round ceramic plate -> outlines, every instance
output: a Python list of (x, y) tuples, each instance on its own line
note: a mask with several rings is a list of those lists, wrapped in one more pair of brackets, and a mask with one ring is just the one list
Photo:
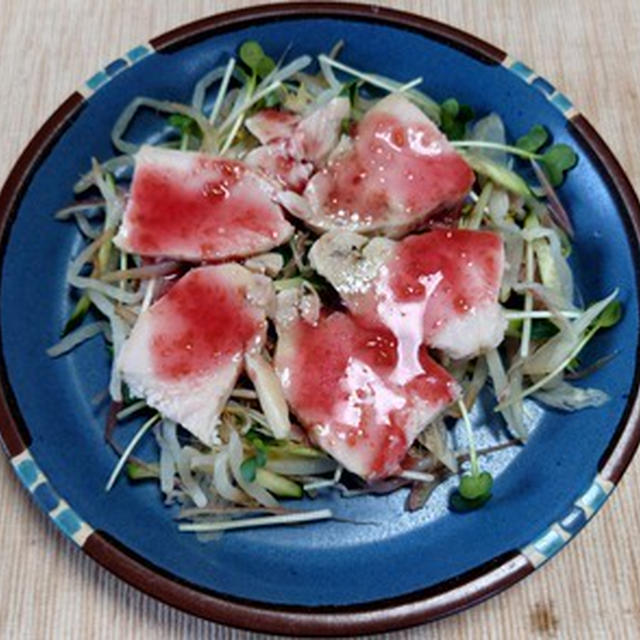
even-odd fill
[[(1, 310), (2, 347), (0, 433), (13, 467), (37, 503), (77, 545), (116, 575), (156, 597), (199, 616), (241, 627), (295, 634), (365, 633), (410, 625), (455, 612), (500, 591), (533, 571), (565, 545), (599, 509), (622, 475), (638, 444), (637, 360), (638, 334), (638, 202), (618, 163), (590, 125), (565, 96), (523, 64), (473, 37), (426, 19), (367, 6), (287, 3), (216, 16), (185, 26), (135, 48), (94, 75), (51, 116), (17, 162), (0, 195), (2, 237)], [(108, 495), (103, 486), (117, 459), (103, 440), (104, 410), (90, 401), (106, 385), (109, 355), (99, 340), (91, 341), (64, 358), (48, 359), (44, 349), (55, 341), (71, 306), (64, 276), (70, 257), (79, 250), (80, 240), (68, 225), (53, 222), (52, 213), (70, 201), (73, 181), (88, 168), (91, 156), (104, 159), (113, 153), (108, 132), (120, 111), (137, 95), (188, 102), (196, 80), (231, 54), (247, 39), (257, 39), (276, 59), (289, 47), (292, 54), (323, 52), (339, 39), (345, 40), (344, 62), (405, 81), (423, 75), (425, 91), (439, 100), (454, 96), (483, 114), (495, 109), (504, 117), (511, 140), (537, 122), (546, 125), (556, 141), (572, 144), (581, 158), (559, 193), (572, 214), (577, 232), (572, 260), (579, 288), (589, 300), (603, 297), (617, 286), (625, 308), (624, 321), (595, 340), (585, 357), (592, 359), (616, 351), (616, 358), (587, 381), (607, 391), (612, 398), (605, 406), (571, 415), (532, 409), (530, 441), (525, 448), (497, 453), (487, 461), (497, 476), (493, 499), (480, 511), (456, 515), (446, 509), (447, 487), (440, 488), (427, 508), (415, 514), (403, 512), (404, 494), (344, 500), (329, 494), (310, 503), (315, 509), (327, 506), (351, 522), (331, 522), (231, 533), (214, 542), (202, 543), (190, 534), (180, 534), (154, 483), (133, 485), (122, 479)], [(159, 121), (148, 114), (135, 122), (130, 136), (141, 140), (157, 131)], [(473, 416), (492, 435), (489, 409)], [(141, 455), (154, 455), (151, 443)]]

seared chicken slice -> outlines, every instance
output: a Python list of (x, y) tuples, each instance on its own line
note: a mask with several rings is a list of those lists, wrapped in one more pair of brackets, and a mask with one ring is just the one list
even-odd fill
[(281, 207), (272, 200), (273, 186), (244, 163), (203, 154), (143, 146), (137, 154), (130, 198), (118, 233), (114, 240), (115, 244), (126, 251), (152, 257), (167, 257), (195, 262), (206, 261), (218, 261), (230, 258), (248, 256), (267, 251), (285, 242), (292, 235), (293, 229), (285, 219)]
[(382, 478), (401, 472), (401, 463), (413, 441), (426, 425), (457, 397), (459, 391), (455, 380), (429, 357), (425, 347), (416, 343), (410, 362), (400, 353), (398, 341), (387, 328), (364, 329), (356, 323), (350, 314), (339, 312), (321, 316), (315, 325), (307, 322), (296, 313), (283, 310), (279, 300), (278, 317), (278, 338), (275, 365), (290, 406), (312, 439), (350, 471), (366, 479)]
[(292, 113), (273, 109), (262, 110), (247, 120), (247, 129), (263, 144), (246, 155), (245, 161), (251, 166), (260, 170), (286, 188), (298, 193), (303, 191), (315, 167), (320, 167), (338, 143), (342, 121), (349, 115), (350, 106), (347, 98), (339, 97), (333, 99), (303, 118)]
[(396, 238), (414, 230), (429, 226), (446, 214), (455, 214), (474, 181), (473, 171), (422, 111), (400, 94), (392, 94), (378, 102), (360, 121), (353, 139), (344, 138), (336, 151), (332, 154), (326, 167), (313, 176), (305, 188), (304, 198), (287, 195), (280, 200), (288, 210), (317, 232), (335, 229), (351, 230), (369, 234), (381, 234)]
[(310, 250), (310, 264), (334, 286), (349, 309), (363, 325), (385, 326), (391, 330), (400, 342), (419, 340), (430, 347), (441, 349), (455, 359), (470, 357), (497, 346), (503, 340), (506, 323), (498, 299), (504, 264), (503, 244), (499, 235), (491, 232), (450, 229), (438, 229), (396, 242), (381, 238), (368, 239), (358, 234), (346, 232), (331, 232), (321, 237)]
[(273, 108), (264, 108), (245, 120), (245, 124), (250, 133), (262, 144), (267, 144), (275, 140), (285, 138), (292, 138), (295, 131), (301, 120), (301, 116), (292, 112), (282, 110)]
[(117, 365), (125, 382), (134, 396), (144, 398), (149, 405), (180, 424), (204, 443), (210, 445), (218, 442), (218, 419), (242, 369), (245, 355), (258, 355), (265, 338), (266, 328), (266, 313), (273, 303), (273, 291), (270, 279), (252, 273), (237, 264), (195, 268), (180, 279), (168, 292), (141, 315), (120, 353)]
[(283, 188), (289, 189), (296, 193), (302, 193), (313, 171), (313, 165), (309, 162), (299, 159), (299, 150), (292, 138), (282, 138), (273, 141), (250, 151), (245, 160), (247, 164), (270, 178)]

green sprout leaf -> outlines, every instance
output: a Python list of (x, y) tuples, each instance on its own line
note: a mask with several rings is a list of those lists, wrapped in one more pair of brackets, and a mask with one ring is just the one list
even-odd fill
[(62, 331), (62, 337), (64, 337), (74, 329), (78, 327), (88, 312), (91, 305), (91, 301), (87, 295), (83, 295), (77, 302)]
[(269, 75), (276, 67), (275, 61), (269, 56), (265, 54), (260, 44), (256, 41), (247, 41), (242, 44), (239, 50), (239, 55), (240, 59), (253, 74), (256, 77), (263, 78)]
[(576, 154), (572, 148), (565, 144), (555, 144), (541, 156), (540, 161), (543, 169), (547, 175), (552, 186), (556, 187), (560, 185), (564, 179), (565, 173), (576, 165), (578, 159)]
[(255, 70), (257, 74), (261, 79), (269, 75), (276, 67), (275, 62), (271, 57), (264, 55), (260, 60), (257, 65)]
[(617, 324), (622, 319), (622, 304), (617, 300), (613, 300), (608, 304), (597, 318), (596, 323), (599, 328), (610, 328)]
[(245, 481), (249, 482), (253, 482), (255, 479), (258, 466), (257, 461), (255, 457), (250, 457), (243, 461), (240, 467), (240, 471)]
[(491, 493), (493, 483), (493, 479), (490, 473), (485, 470), (476, 475), (466, 474), (462, 476), (458, 489), (461, 496), (467, 500), (475, 500)]
[(441, 103), (441, 122), (440, 126), (443, 132), (451, 140), (459, 140), (463, 138), (466, 130), (466, 124), (474, 118), (474, 111), (467, 105), (460, 105), (458, 101), (454, 98), (450, 98)]
[(199, 137), (201, 134), (200, 129), (196, 121), (189, 116), (181, 114), (172, 114), (168, 119), (169, 125), (177, 129), (181, 135), (189, 135)]
[(263, 449), (259, 449), (256, 451), (256, 455), (255, 457), (256, 461), (256, 465), (259, 467), (264, 467), (266, 464), (267, 460), (267, 456), (266, 447)]
[(263, 100), (264, 108), (273, 108), (280, 105), (282, 102), (282, 98), (280, 94), (276, 89), (267, 94)]
[(467, 511), (480, 507), (490, 499), (494, 480), (488, 471), (481, 471), (479, 466), (474, 434), (465, 403), (459, 398), (458, 405), (466, 432), (469, 443), (470, 472), (462, 476), (457, 490), (450, 497), (450, 507), (456, 511)]
[(445, 113), (454, 119), (458, 115), (460, 107), (458, 101), (454, 98), (449, 98), (441, 103), (441, 107), (442, 113)]
[(246, 440), (250, 442), (255, 448), (265, 448), (273, 443), (273, 439), (270, 438), (261, 434), (252, 428), (247, 433), (245, 436)]
[(259, 467), (263, 467), (266, 465), (269, 446), (256, 431), (250, 430), (245, 437), (248, 442), (254, 447), (255, 455), (244, 462), (247, 463), (251, 460), (252, 462), (247, 465), (248, 473), (252, 473), (255, 478), (255, 470)]
[(457, 489), (451, 495), (449, 499), (449, 506), (453, 511), (461, 513), (472, 511), (482, 507), (490, 498), (492, 494), (486, 494), (480, 497), (473, 499), (464, 498)]
[(255, 72), (257, 72), (258, 66), (265, 55), (261, 45), (256, 41), (246, 41), (241, 46), (239, 50), (239, 56), (242, 62), (250, 69)]
[(136, 462), (128, 462), (126, 465), (126, 473), (131, 480), (136, 481), (158, 478), (159, 476), (159, 472), (158, 465), (154, 464), (140, 464)]
[(521, 149), (528, 152), (535, 153), (547, 143), (549, 136), (547, 130), (541, 125), (537, 124), (532, 126), (528, 133), (521, 137), (516, 142), (516, 146)]
[(341, 90), (339, 95), (342, 97), (348, 97), (350, 102), (351, 107), (354, 107), (357, 99), (359, 89), (363, 82), (359, 80), (351, 80), (351, 81), (344, 83)]
[(545, 340), (550, 338), (557, 334), (559, 331), (558, 327), (552, 322), (546, 319), (533, 319), (531, 326), (531, 340)]

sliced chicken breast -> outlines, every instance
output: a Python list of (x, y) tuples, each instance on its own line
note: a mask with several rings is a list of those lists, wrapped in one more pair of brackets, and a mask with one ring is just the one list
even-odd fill
[(304, 118), (289, 112), (272, 109), (262, 110), (247, 120), (246, 127), (263, 144), (246, 155), (245, 161), (251, 166), (260, 170), (286, 188), (296, 193), (302, 193), (314, 169), (322, 165), (329, 154), (338, 144), (342, 120), (348, 117), (350, 109), (349, 100), (343, 97), (333, 99)]
[(300, 159), (299, 150), (295, 143), (293, 138), (280, 138), (272, 141), (249, 152), (245, 159), (247, 164), (275, 181), (281, 188), (288, 189), (296, 193), (303, 193), (314, 168), (312, 163)]
[(293, 137), (295, 131), (301, 120), (301, 116), (295, 113), (283, 110), (272, 108), (267, 108), (261, 110), (246, 120), (245, 125), (252, 135), (262, 144), (267, 144), (278, 139)]
[(292, 235), (293, 229), (284, 217), (281, 208), (272, 200), (273, 186), (244, 163), (196, 153), (145, 146), (137, 153), (130, 197), (119, 231), (113, 242), (123, 250), (151, 257), (167, 257), (194, 262), (223, 260), (234, 257), (244, 257), (267, 251), (285, 242)]
[(273, 301), (272, 282), (263, 276), (254, 274), (236, 264), (195, 268), (178, 281), (168, 292), (141, 315), (120, 353), (117, 365), (125, 382), (135, 397), (144, 398), (149, 405), (180, 424), (204, 443), (210, 445), (218, 441), (218, 418), (242, 369), (245, 355), (258, 353), (264, 341), (267, 323), (265, 313)]
[(406, 340), (410, 344), (416, 341), (442, 350), (455, 359), (470, 357), (497, 346), (503, 340), (506, 323), (498, 299), (504, 266), (503, 244), (499, 235), (492, 232), (449, 229), (437, 229), (430, 232), (410, 236), (399, 242), (378, 238), (369, 241), (364, 236), (347, 232), (331, 232), (321, 237), (310, 250), (310, 262), (317, 271), (331, 282), (360, 323), (370, 326), (384, 325), (393, 332), (402, 346)]
[(275, 359), (275, 366), (291, 408), (314, 441), (350, 471), (366, 479), (383, 478), (400, 472), (402, 461), (415, 438), (433, 418), (455, 399), (459, 391), (455, 380), (429, 357), (425, 347), (417, 345), (410, 361), (404, 359), (395, 336), (386, 328), (364, 329), (356, 323), (349, 313), (335, 312), (312, 325), (294, 314), (279, 313), (279, 317), (288, 319), (278, 324), (279, 337)]
[(326, 167), (313, 176), (304, 191), (304, 198), (286, 196), (280, 200), (288, 210), (317, 232), (335, 229), (351, 230), (369, 234), (382, 234), (392, 237), (401, 237), (410, 231), (426, 227), (447, 212), (455, 211), (468, 193), (474, 179), (473, 171), (449, 143), (446, 138), (418, 107), (399, 94), (393, 94), (381, 100), (363, 116), (353, 139), (344, 139), (337, 152), (332, 154)]

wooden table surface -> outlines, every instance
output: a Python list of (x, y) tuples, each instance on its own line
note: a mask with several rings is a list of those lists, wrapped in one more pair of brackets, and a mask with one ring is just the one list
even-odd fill
[[(636, 0), (406, 0), (388, 0), (382, 4), (423, 14), (470, 31), (521, 59), (566, 92), (601, 133), (620, 160), (636, 187), (640, 189), (640, 137), (636, 132), (640, 111), (640, 2)], [(4, 639), (223, 638), (243, 640), (260, 636), (211, 624), (158, 603), (117, 580), (64, 539), (28, 498), (4, 458), (0, 460), (0, 637)], [(0, 177), (3, 181), (21, 149), (52, 110), (97, 69), (133, 46), (178, 25), (209, 14), (256, 3), (239, 0), (152, 0), (91, 2), (86, 0), (3, 0), (0, 9)], [(640, 638), (640, 575), (639, 571), (640, 501), (636, 498), (640, 477), (640, 460), (635, 461), (608, 504), (571, 545), (540, 571), (498, 597), (457, 616), (430, 625), (386, 635), (393, 640), (425, 638)]]

